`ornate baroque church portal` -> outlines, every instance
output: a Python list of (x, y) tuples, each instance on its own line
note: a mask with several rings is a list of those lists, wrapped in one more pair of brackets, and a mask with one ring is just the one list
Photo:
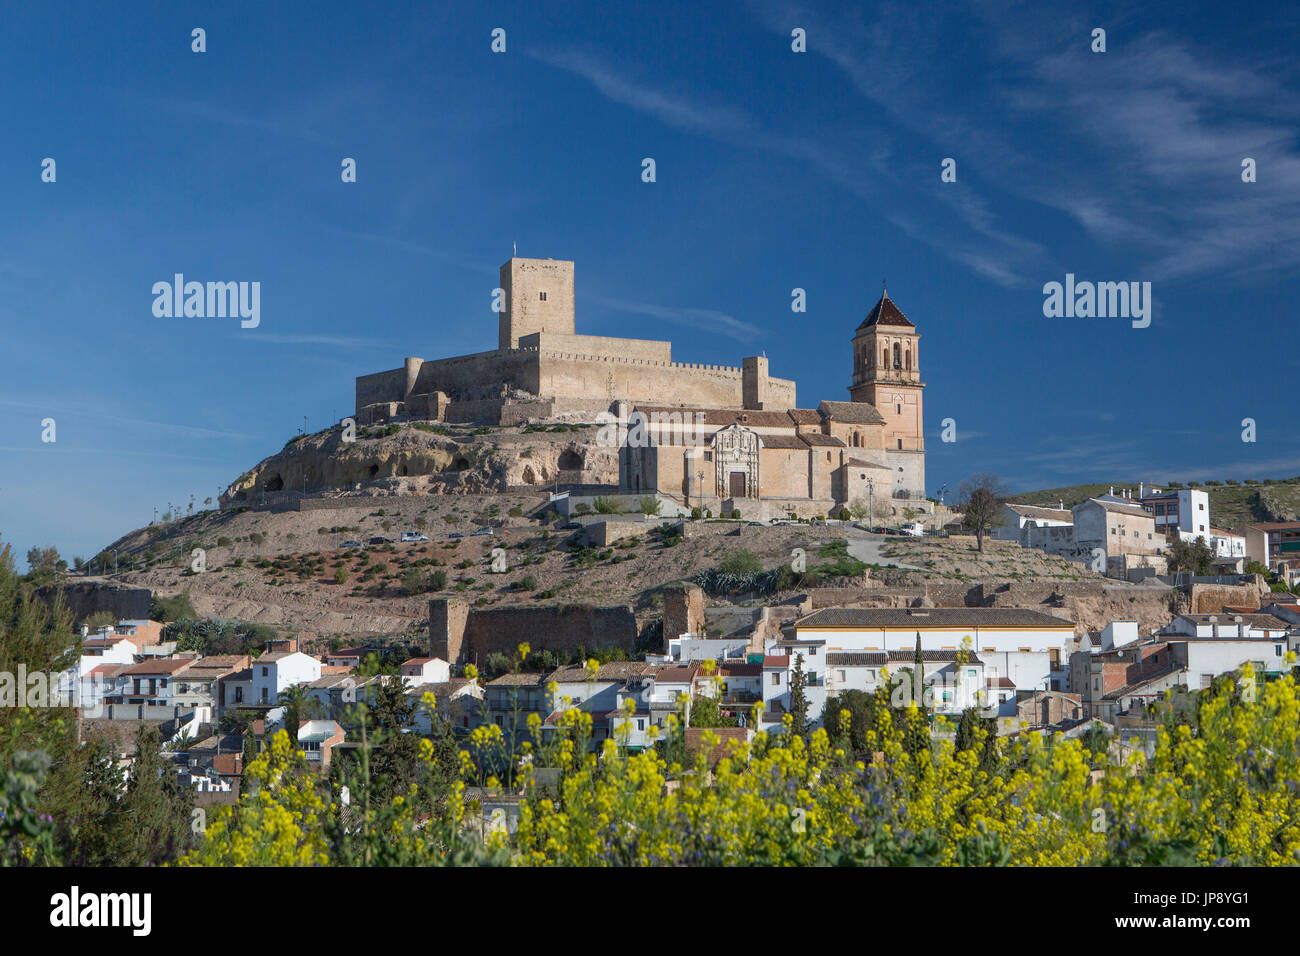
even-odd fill
[(733, 424), (716, 432), (712, 440), (715, 465), (717, 496), (727, 498), (757, 498), (759, 487), (759, 439), (756, 433), (737, 424)]

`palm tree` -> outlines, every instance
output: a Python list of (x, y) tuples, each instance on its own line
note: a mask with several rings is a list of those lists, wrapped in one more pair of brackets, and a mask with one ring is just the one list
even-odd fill
[(298, 725), (302, 720), (311, 719), (320, 715), (320, 701), (308, 693), (304, 684), (296, 684), (285, 688), (278, 696), (277, 703), (285, 708), (285, 729), (291, 740), (296, 745)]

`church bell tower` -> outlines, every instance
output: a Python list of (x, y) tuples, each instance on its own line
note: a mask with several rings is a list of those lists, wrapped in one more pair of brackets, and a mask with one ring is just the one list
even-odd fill
[(853, 338), (854, 370), (849, 392), (851, 401), (872, 404), (885, 420), (884, 435), (885, 451), (893, 467), (897, 489), (901, 487), (914, 497), (924, 497), (924, 446), (922, 400), (923, 384), (919, 372), (919, 332), (882, 289), (882, 296), (858, 328)]

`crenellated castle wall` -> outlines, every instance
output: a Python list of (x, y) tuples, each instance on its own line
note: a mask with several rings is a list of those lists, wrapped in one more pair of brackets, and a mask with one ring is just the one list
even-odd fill
[[(745, 400), (744, 369), (736, 366), (669, 362), (657, 356), (668, 356), (668, 343), (544, 333), (526, 337), (544, 345), (493, 351), (430, 361), (410, 360), (401, 368), (360, 377), (356, 381), (357, 413), (367, 405), (407, 401), (411, 396), (443, 391), (456, 403), (492, 401), (506, 388), (546, 398), (607, 402), (617, 399), (646, 403), (664, 403), (714, 407), (740, 407)], [(768, 377), (764, 393), (767, 408), (782, 409), (796, 407), (796, 386), (793, 381)], [(544, 347), (551, 342), (599, 346), (599, 352), (557, 351)], [(620, 341), (629, 344), (627, 349), (618, 349)]]

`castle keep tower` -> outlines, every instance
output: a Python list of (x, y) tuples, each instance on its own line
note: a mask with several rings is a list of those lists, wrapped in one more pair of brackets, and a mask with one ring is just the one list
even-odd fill
[(500, 287), (504, 293), (504, 310), (499, 315), (499, 349), (519, 348), (519, 337), (539, 332), (575, 334), (574, 265), (572, 261), (513, 257), (500, 267)]
[(906, 492), (910, 497), (924, 497), (924, 450), (922, 400), (923, 385), (919, 375), (919, 335), (915, 327), (882, 290), (882, 296), (858, 328), (853, 339), (854, 365), (852, 383), (849, 389), (851, 401), (873, 404), (885, 420), (884, 434), (886, 455), (894, 477), (894, 493)]

